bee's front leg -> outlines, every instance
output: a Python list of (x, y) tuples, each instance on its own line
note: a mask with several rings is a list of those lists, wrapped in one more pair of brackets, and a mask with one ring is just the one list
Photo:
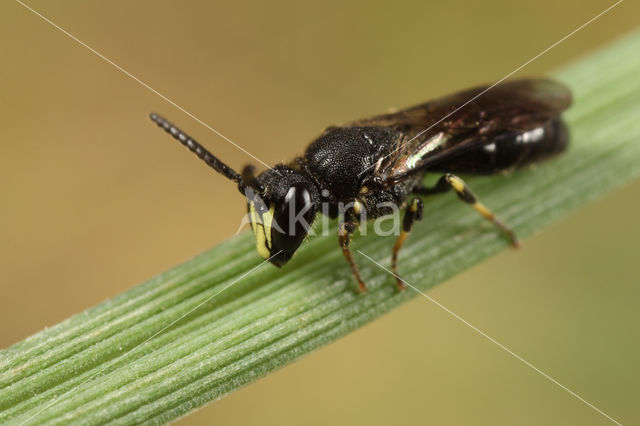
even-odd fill
[(348, 219), (346, 218), (339, 223), (338, 233), (339, 239), (339, 243), (342, 249), (343, 255), (351, 267), (353, 274), (357, 281), (361, 292), (365, 292), (367, 289), (360, 275), (357, 265), (356, 265), (349, 247), (352, 233), (353, 234), (359, 225), (355, 219)]

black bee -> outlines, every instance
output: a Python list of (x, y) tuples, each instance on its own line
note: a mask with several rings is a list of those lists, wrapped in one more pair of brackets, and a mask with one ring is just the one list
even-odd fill
[[(509, 239), (513, 247), (518, 245), (517, 236), (481, 203), (461, 179), (452, 173), (492, 174), (521, 167), (547, 158), (563, 151), (568, 145), (568, 130), (559, 115), (571, 104), (571, 94), (565, 86), (546, 79), (523, 79), (488, 87), (478, 87), (407, 109), (328, 128), (310, 144), (304, 153), (287, 164), (279, 164), (255, 177), (253, 166), (247, 166), (239, 174), (205, 149), (197, 142), (160, 116), (151, 113), (151, 119), (187, 147), (212, 168), (237, 184), (240, 191), (247, 196), (250, 219), (259, 254), (279, 267), (287, 263), (303, 241), (322, 205), (329, 206), (321, 212), (341, 219), (338, 232), (339, 243), (361, 290), (367, 290), (349, 249), (351, 234), (355, 231), (363, 214), (370, 219), (393, 213), (391, 206), (406, 207), (402, 231), (393, 247), (392, 268), (397, 277), (397, 256), (415, 221), (422, 219), (423, 203), (420, 197), (407, 198), (411, 195), (426, 196), (454, 190), (459, 198), (495, 224)], [(425, 173), (444, 173), (435, 186), (426, 188), (422, 183)], [(398, 285), (401, 290), (405, 286), (398, 277)]]

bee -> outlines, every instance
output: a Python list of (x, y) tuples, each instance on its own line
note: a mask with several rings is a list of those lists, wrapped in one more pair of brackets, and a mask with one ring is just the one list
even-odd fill
[[(423, 218), (423, 198), (453, 190), (459, 198), (496, 226), (516, 248), (519, 244), (515, 234), (486, 207), (456, 173), (488, 175), (520, 168), (553, 156), (565, 150), (569, 140), (569, 132), (560, 114), (571, 105), (571, 93), (563, 84), (545, 79), (520, 79), (492, 86), (477, 87), (399, 111), (329, 127), (309, 145), (304, 153), (286, 164), (278, 164), (256, 176), (252, 165), (245, 166), (239, 174), (173, 124), (154, 113), (150, 118), (216, 171), (237, 184), (239, 190), (248, 199), (248, 213), (259, 254), (278, 267), (285, 265), (303, 242), (315, 218), (320, 212), (332, 218), (340, 217), (337, 240), (362, 292), (367, 289), (349, 248), (352, 235), (359, 225), (361, 217), (373, 219), (394, 213), (393, 206), (405, 209), (401, 230), (392, 250), (392, 268), (399, 290), (405, 287), (397, 271), (398, 255), (414, 224)], [(428, 172), (442, 175), (433, 187), (424, 186), (423, 179)]]

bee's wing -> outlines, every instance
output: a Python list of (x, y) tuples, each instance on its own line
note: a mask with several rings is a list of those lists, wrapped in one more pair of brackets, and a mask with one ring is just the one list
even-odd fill
[(488, 144), (505, 133), (522, 132), (536, 128), (559, 116), (571, 104), (571, 95), (568, 89), (559, 83), (544, 79), (524, 79), (503, 83), (491, 88), (481, 87), (468, 90), (404, 110), (350, 123), (346, 126), (377, 126), (393, 128), (404, 136), (392, 147), (376, 170), (386, 181), (398, 181), (414, 172), (422, 169), (445, 157)]

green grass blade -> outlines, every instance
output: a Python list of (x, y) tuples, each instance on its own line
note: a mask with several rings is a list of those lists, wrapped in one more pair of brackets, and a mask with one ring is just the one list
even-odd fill
[[(342, 258), (335, 235), (312, 238), (283, 270), (263, 264), (254, 249), (253, 237), (247, 232), (122, 294), (0, 352), (0, 422), (29, 423), (113, 422), (117, 423), (168, 422), (242, 386), (367, 323), (415, 296), (415, 291), (396, 292), (393, 279), (362, 256), (355, 255), (370, 291), (358, 295), (348, 267)], [(566, 116), (573, 134), (570, 153), (534, 169), (501, 176), (467, 179), (474, 191), (524, 238), (640, 175), (640, 36), (637, 32), (553, 74), (571, 87), (576, 101)], [(506, 243), (493, 227), (451, 195), (430, 198), (425, 207), (425, 221), (418, 224), (401, 255), (401, 270), (407, 281), (424, 291), (507, 247)], [(393, 238), (370, 235), (356, 238), (354, 247), (388, 266)]]

